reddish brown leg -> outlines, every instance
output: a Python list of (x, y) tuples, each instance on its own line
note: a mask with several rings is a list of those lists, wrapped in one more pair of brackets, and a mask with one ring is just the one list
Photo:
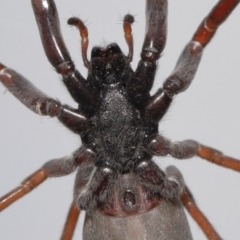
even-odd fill
[(204, 47), (208, 44), (214, 35), (218, 27), (224, 22), (240, 1), (238, 0), (220, 0), (205, 19), (203, 21), (195, 33), (192, 39), (192, 41), (196, 41), (198, 42)]
[(0, 211), (1, 211), (19, 199), (24, 196), (35, 188), (48, 178), (49, 174), (47, 170), (43, 169), (40, 169), (38, 170), (23, 181), (21, 185), (2, 197), (0, 199)]
[(19, 199), (24, 196), (39, 185), (46, 179), (49, 177), (59, 177), (67, 175), (75, 171), (76, 169), (81, 163), (89, 161), (90, 163), (93, 153), (88, 149), (84, 148), (80, 148), (73, 153), (73, 154), (69, 156), (51, 160), (45, 163), (42, 168), (37, 171), (24, 180), (21, 185), (2, 197), (0, 200), (0, 211), (1, 211)]
[(188, 189), (186, 186), (181, 196), (181, 200), (183, 204), (189, 213), (192, 217), (197, 223), (205, 234), (209, 240), (218, 240), (222, 239), (218, 234), (210, 223), (205, 216), (201, 211), (196, 204), (194, 199), (191, 193)]
[(63, 231), (61, 238), (61, 240), (71, 240), (73, 236), (76, 225), (81, 211), (78, 208), (75, 203), (76, 202), (73, 202), (69, 210), (67, 218), (64, 226)]
[(223, 155), (222, 153), (215, 149), (202, 145), (200, 145), (197, 152), (197, 156), (198, 156), (211, 162), (224, 167), (229, 168), (236, 171), (240, 172), (240, 161), (236, 159), (232, 158), (228, 156)]

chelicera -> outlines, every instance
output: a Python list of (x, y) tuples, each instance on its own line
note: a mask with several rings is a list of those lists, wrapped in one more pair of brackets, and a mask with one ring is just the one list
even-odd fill
[[(184, 204), (188, 201), (194, 203), (185, 187), (180, 174), (175, 168), (168, 169), (166, 174), (151, 160), (153, 155), (164, 156), (169, 154), (178, 159), (189, 158), (195, 155), (214, 161), (221, 165), (229, 164), (229, 167), (239, 171), (239, 162), (223, 156), (217, 151), (201, 145), (191, 140), (173, 143), (157, 133), (158, 123), (166, 112), (174, 96), (189, 86), (196, 72), (203, 48), (210, 40), (216, 29), (215, 22), (205, 22), (198, 30), (190, 43), (186, 46), (174, 71), (159, 90), (151, 97), (149, 93), (153, 82), (156, 69), (156, 63), (165, 45), (166, 29), (166, 1), (149, 1), (147, 7), (147, 16), (151, 18), (147, 24), (148, 28), (142, 50), (141, 59), (135, 73), (130, 68), (132, 53), (131, 27), (132, 17), (128, 14), (124, 20), (126, 40), (129, 46), (129, 53), (127, 58), (116, 44), (111, 44), (104, 48), (99, 47), (92, 50), (90, 62), (86, 57), (87, 47), (87, 35), (84, 24), (78, 18), (73, 18), (68, 22), (79, 27), (82, 35), (82, 48), (84, 65), (89, 69), (87, 83), (75, 69), (70, 57), (63, 43), (59, 30), (54, 25), (58, 22), (55, 7), (53, 1), (32, 1), (36, 17), (41, 30), (43, 45), (47, 56), (50, 62), (63, 77), (63, 81), (74, 99), (79, 104), (79, 108), (75, 109), (62, 105), (57, 101), (50, 98), (37, 90), (25, 79), (15, 72), (1, 65), (1, 80), (8, 89), (29, 108), (38, 114), (56, 117), (66, 126), (81, 137), (83, 144), (71, 157), (50, 161), (41, 169), (31, 176), (23, 187), (24, 192), (29, 183), (36, 186), (48, 177), (68, 174), (79, 168), (76, 180), (75, 200), (71, 211), (77, 212), (75, 205), (87, 211), (90, 215), (99, 208), (102, 213), (115, 217), (123, 217), (147, 212), (160, 204), (162, 200), (173, 202), (181, 196)], [(227, 16), (238, 2), (221, 1), (216, 9), (219, 10), (221, 4), (226, 4), (225, 9), (230, 7), (229, 11), (220, 11), (220, 24)], [(5, 195), (1, 203), (3, 208), (19, 198), (17, 191), (15, 195)], [(216, 234), (209, 224), (212, 234)], [(69, 217), (70, 224), (75, 222)], [(214, 10), (210, 16), (214, 17)]]

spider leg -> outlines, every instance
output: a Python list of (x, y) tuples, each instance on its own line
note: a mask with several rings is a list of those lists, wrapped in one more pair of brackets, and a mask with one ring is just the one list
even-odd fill
[[(114, 183), (114, 181), (116, 177), (116, 172), (107, 167), (103, 167), (90, 169), (89, 175), (88, 177), (84, 179), (81, 173), (83, 171), (79, 171), (77, 175), (76, 180), (75, 189), (76, 203), (78, 207), (84, 210), (86, 209), (90, 210), (95, 208), (98, 200), (102, 201), (102, 200), (106, 199), (107, 194), (109, 194), (109, 191)], [(94, 179), (93, 182), (89, 180)]]
[(10, 192), (0, 198), (0, 211), (1, 211), (31, 191), (39, 185), (45, 180), (49, 177), (58, 177), (68, 175), (76, 170), (76, 168), (82, 164), (88, 164), (92, 161), (94, 156), (90, 149), (88, 149), (85, 147), (81, 147), (72, 154), (72, 155), (56, 159), (51, 160), (45, 163), (42, 168), (38, 170), (25, 179), (20, 186), (14, 189)]
[(14, 189), (2, 197), (0, 199), (0, 211), (4, 210), (7, 207), (25, 195), (31, 191), (39, 185), (48, 178), (48, 171), (44, 169), (40, 169), (38, 170), (23, 181), (20, 186)]
[(140, 181), (142, 187), (146, 189), (150, 189), (154, 191), (155, 193), (159, 192), (164, 199), (170, 200), (179, 196), (182, 190), (183, 186), (182, 182), (183, 182), (180, 178), (175, 181), (177, 179), (170, 178), (167, 173), (167, 178), (165, 172), (160, 169), (153, 161), (149, 161), (151, 162), (143, 162), (138, 165), (135, 171), (136, 175), (137, 174)]
[(143, 61), (156, 63), (156, 61), (160, 58), (160, 54), (161, 54), (165, 46), (166, 41), (167, 29), (167, 0), (147, 0), (146, 5), (146, 32), (144, 41), (141, 54), (141, 58)]
[(76, 151), (75, 164), (80, 165), (85, 162), (85, 165), (82, 165), (78, 170), (75, 181), (74, 192), (74, 199), (70, 207), (64, 226), (60, 240), (71, 240), (74, 234), (78, 219), (81, 212), (81, 211), (77, 205), (77, 201), (78, 195), (85, 187), (86, 186), (91, 174), (93, 167), (91, 163), (94, 157), (91, 151), (82, 146), (80, 149)]
[(57, 9), (55, 4), (53, 0), (32, 0), (32, 5), (37, 23), (38, 25), (42, 43), (46, 55), (49, 61), (56, 70), (56, 71), (62, 75), (63, 81), (74, 100), (80, 104), (83, 104), (90, 111), (91, 108), (96, 101), (95, 93), (94, 95), (93, 92), (94, 90), (89, 87), (85, 79), (81, 75), (75, 68), (74, 64), (66, 47), (62, 37), (59, 25), (59, 21)]
[(151, 140), (148, 146), (148, 148), (154, 155), (163, 156), (169, 154), (173, 157), (179, 159), (186, 159), (190, 158), (194, 156), (198, 156), (210, 162), (214, 163), (223, 167), (231, 169), (240, 172), (240, 160), (235, 159), (224, 155), (219, 151), (215, 149), (202, 145), (197, 142), (193, 140), (188, 140), (177, 142), (171, 142), (167, 139), (162, 137), (163, 136), (158, 135), (158, 136)]
[(201, 211), (196, 204), (196, 203), (191, 193), (187, 187), (185, 185), (185, 188), (181, 196), (181, 200), (184, 206), (193, 219), (194, 219), (205, 234), (209, 240), (218, 240), (222, 239), (218, 234), (214, 228), (203, 213)]
[(133, 98), (136, 103), (142, 103), (146, 101), (149, 97), (149, 92), (152, 87), (157, 66), (156, 62), (160, 57), (160, 55), (163, 50), (165, 46), (166, 41), (167, 25), (167, 0), (147, 0), (146, 5), (146, 30), (145, 39), (142, 48), (141, 56), (141, 60), (139, 61), (138, 66), (133, 77), (127, 86), (128, 91), (129, 95)]
[(74, 190), (74, 199), (70, 207), (66, 221), (63, 230), (60, 240), (71, 240), (74, 234), (74, 231), (76, 227), (79, 216), (81, 212), (81, 211), (77, 205), (77, 200), (78, 196), (85, 188), (88, 182), (91, 175), (92, 169), (93, 171), (93, 167), (91, 164), (84, 167), (79, 168), (76, 176)]
[(201, 144), (197, 152), (197, 156), (198, 156), (206, 160), (221, 166), (240, 172), (240, 160), (235, 159), (228, 156), (223, 155), (221, 152), (215, 149), (202, 145)]
[(180, 197), (182, 202), (184, 206), (192, 217), (197, 223), (203, 231), (208, 238), (208, 239), (213, 240), (220, 240), (221, 238), (215, 230), (211, 224), (201, 211), (196, 204), (194, 199), (191, 193), (185, 184), (181, 172), (174, 166), (170, 166), (166, 168), (166, 172), (167, 176), (171, 179), (175, 179), (180, 185), (183, 185), (183, 190)]
[(79, 216), (81, 212), (77, 206), (76, 206), (75, 202), (73, 202), (70, 207), (68, 214), (63, 230), (62, 235), (60, 239), (63, 240), (71, 240), (73, 236), (74, 232)]
[(203, 21), (198, 28), (194, 35), (192, 39), (192, 41), (196, 41), (198, 42), (204, 47), (208, 44), (214, 35), (218, 27), (224, 22), (234, 9), (239, 3), (240, 1), (238, 0), (220, 0), (215, 6), (209, 14)]
[(49, 97), (38, 89), (30, 82), (25, 78), (15, 71), (6, 67), (0, 63), (0, 80), (11, 93), (28, 108), (34, 112), (40, 115), (47, 115), (51, 117), (56, 117), (67, 127), (71, 130), (77, 133), (87, 130), (87, 121), (85, 115), (80, 112), (82, 111), (73, 109), (67, 106), (61, 105), (60, 102)]
[(190, 42), (187, 45), (183, 51), (177, 63), (175, 68), (171, 74), (166, 80), (163, 85), (163, 89), (159, 89), (150, 99), (146, 107), (146, 116), (153, 119), (155, 121), (159, 121), (163, 116), (169, 107), (174, 96), (175, 95), (186, 90), (191, 83), (196, 73), (201, 57), (203, 49), (210, 41), (218, 27), (230, 14), (240, 1), (238, 0), (220, 0), (200, 25)]

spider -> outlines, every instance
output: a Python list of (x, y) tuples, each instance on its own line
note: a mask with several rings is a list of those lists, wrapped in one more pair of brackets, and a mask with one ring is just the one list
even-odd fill
[[(188, 90), (188, 91), (184, 93), (184, 95), (188, 93), (188, 92), (192, 90)], [(207, 53), (209, 49), (206, 49), (208, 50), (204, 53), (206, 54)], [(216, 40), (218, 36), (213, 40), (217, 41)], [(161, 65), (161, 71), (163, 67)], [(162, 61), (164, 58), (161, 59), (161, 60)], [(185, 43), (182, 44), (185, 44), (186, 42), (185, 40)], [(215, 144), (211, 144), (214, 145), (215, 147)], [(163, 56), (166, 57), (166, 56), (167, 55)], [(221, 31), (220, 29), (219, 32)], [(123, 45), (122, 43), (121, 46)], [(140, 12), (139, 10), (138, 12)], [(235, 12), (234, 14), (236, 14)], [(188, 40), (187, 38), (186, 40)], [(135, 42), (137, 42), (136, 40)], [(179, 96), (178, 98), (180, 98)], [(225, 178), (227, 179), (227, 177)], [(170, 9), (171, 11), (171, 8)], [(202, 17), (202, 16), (201, 15), (201, 17)], [(134, 30), (135, 32), (135, 29)], [(90, 40), (91, 42), (91, 39)], [(120, 45), (120, 44), (119, 43), (119, 45)], [(182, 46), (183, 46), (184, 45), (182, 45)], [(179, 46), (179, 48), (180, 48), (180, 47)], [(39, 66), (38, 65), (38, 67), (39, 67)], [(194, 79), (194, 81), (195, 81), (195, 80)], [(201, 82), (201, 84), (202, 84), (202, 83)], [(62, 100), (62, 102), (63, 102), (63, 101)], [(169, 135), (170, 137), (170, 134)], [(172, 136), (171, 135), (171, 137), (172, 137)], [(202, 142), (203, 142), (203, 141), (202, 140)], [(42, 148), (43, 148), (43, 147), (42, 146)], [(192, 160), (191, 159), (191, 161), (192, 161)], [(189, 162), (190, 164), (190, 161)], [(225, 173), (225, 172), (224, 171), (224, 173)], [(226, 180), (226, 181), (227, 181), (228, 180)], [(226, 236), (227, 236), (227, 235), (226, 234)], [(229, 238), (228, 237), (228, 239), (229, 239)]]

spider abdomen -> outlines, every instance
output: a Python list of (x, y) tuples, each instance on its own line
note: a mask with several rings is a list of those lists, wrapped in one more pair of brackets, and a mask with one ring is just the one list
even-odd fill
[[(143, 190), (138, 176), (132, 172), (128, 174), (124, 174), (117, 177), (111, 190), (112, 196), (104, 205), (92, 212), (87, 211), (84, 226), (84, 239), (90, 240), (105, 239), (109, 239), (120, 240), (124, 239), (128, 240), (133, 239), (175, 239), (192, 240), (190, 230), (187, 226), (187, 221), (186, 216), (181, 206), (180, 200), (177, 198), (170, 202), (163, 199), (159, 199), (155, 198), (156, 201), (148, 201), (149, 205), (146, 204), (149, 196)], [(98, 231), (99, 225), (105, 231)]]

